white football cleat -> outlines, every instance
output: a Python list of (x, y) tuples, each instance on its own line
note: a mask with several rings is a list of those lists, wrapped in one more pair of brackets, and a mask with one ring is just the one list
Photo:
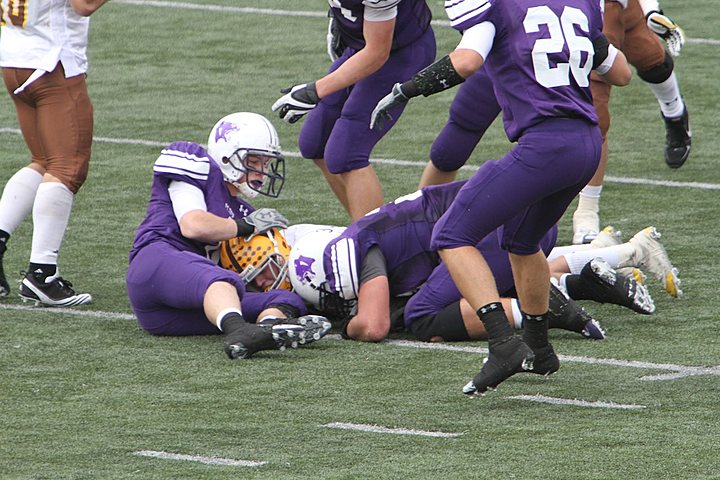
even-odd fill
[(677, 268), (673, 266), (661, 241), (661, 235), (655, 227), (650, 226), (645, 228), (632, 237), (629, 241), (635, 248), (631, 264), (647, 272), (652, 275), (657, 279), (661, 281), (666, 292), (673, 297), (678, 297), (682, 295), (682, 291), (680, 287), (681, 282)]

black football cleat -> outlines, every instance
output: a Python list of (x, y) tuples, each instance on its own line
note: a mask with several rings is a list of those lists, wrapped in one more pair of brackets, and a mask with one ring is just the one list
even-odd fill
[(604, 260), (598, 257), (587, 263), (581, 271), (580, 277), (585, 285), (585, 290), (592, 293), (586, 298), (602, 303), (608, 303), (620, 305), (642, 314), (652, 314), (655, 310), (654, 302), (646, 287), (640, 284), (633, 278), (620, 275)]
[(478, 394), (482, 395), (488, 390), (494, 389), (506, 379), (517, 373), (533, 370), (534, 352), (517, 336), (513, 335), (489, 344), (489, 354), (480, 372), (474, 378), (463, 387), (463, 393), (469, 395)]
[(551, 344), (548, 344), (547, 346), (533, 350), (535, 356), (532, 368), (527, 372), (548, 376), (558, 371), (560, 367), (560, 362)]
[(569, 298), (557, 287), (551, 283), (549, 302), (549, 328), (562, 329), (579, 333), (585, 338), (590, 339), (601, 340), (606, 338), (606, 334), (597, 321), (582, 307), (573, 300)]
[(689, 118), (687, 106), (684, 104), (684, 110), (682, 115), (678, 117), (668, 118), (663, 115), (663, 119), (665, 123), (666, 134), (665, 151), (665, 159), (668, 166), (674, 169), (680, 168), (686, 161), (689, 156), (691, 148), (691, 131), (689, 125)]
[(287, 348), (298, 348), (300, 333), (305, 330), (303, 326), (285, 324), (262, 326), (248, 323), (244, 325), (240, 324), (237, 328), (226, 333), (226, 337), (224, 343), (224, 351), (230, 359), (244, 359), (249, 358), (256, 353), (263, 350), (284, 350)]
[(55, 307), (67, 307), (87, 304), (92, 302), (92, 295), (85, 293), (76, 293), (72, 288), (72, 283), (60, 277), (58, 273), (43, 280), (41, 276), (32, 272), (27, 272), (24, 277), (20, 285), (19, 294), (24, 302), (33, 302), (36, 306)]
[(303, 328), (297, 331), (297, 341), (299, 345), (307, 345), (323, 338), (331, 329), (332, 325), (326, 317), (317, 315), (306, 315), (296, 318), (273, 318), (268, 321), (259, 322), (258, 325), (266, 328), (269, 326), (273, 327), (280, 326), (299, 326)]

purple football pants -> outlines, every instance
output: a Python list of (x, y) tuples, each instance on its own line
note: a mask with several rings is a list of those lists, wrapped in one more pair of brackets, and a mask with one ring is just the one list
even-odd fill
[[(427, 315), (433, 315), (438, 313), (446, 307), (460, 300), (462, 297), (444, 263), (440, 263), (417, 293), (414, 294), (405, 306), (404, 319), (406, 327), (410, 328), (412, 322)], [(500, 247), (502, 235), (500, 229), (483, 238), (478, 247), (492, 272), (499, 292), (506, 292), (514, 288), (514, 280), (508, 253)], [(556, 225), (546, 233), (541, 242), (541, 248), (547, 256), (556, 244), (558, 229)]]
[(512, 150), (498, 160), (485, 162), (461, 189), (450, 207), (434, 227), (431, 246), (439, 250), (474, 245), (498, 227), (503, 226), (502, 248), (517, 255), (529, 255), (538, 251), (543, 237), (558, 221), (577, 194), (587, 183), (594, 173), (600, 158), (601, 140), (599, 127), (578, 119), (551, 118), (526, 130)]
[(209, 322), (204, 312), (203, 303), (205, 292), (213, 282), (226, 282), (236, 287), (241, 303), (244, 320), (254, 323), (261, 312), (270, 306), (281, 304), (290, 305), (298, 309), (302, 315), (308, 311), (298, 294), (284, 290), (275, 290), (265, 293), (246, 292), (243, 282), (236, 273), (219, 267), (210, 260), (192, 252), (180, 251), (165, 243), (158, 242), (149, 245), (140, 250), (129, 265), (126, 279), (129, 299), (140, 326), (153, 335), (170, 335), (175, 336), (219, 334), (219, 330)]

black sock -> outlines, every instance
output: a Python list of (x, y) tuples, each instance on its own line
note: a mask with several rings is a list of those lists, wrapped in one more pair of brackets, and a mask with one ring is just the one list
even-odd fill
[(236, 312), (230, 312), (225, 314), (220, 321), (221, 329), (224, 333), (226, 333), (237, 330), (243, 328), (244, 325), (248, 325), (240, 313)]
[(513, 331), (510, 326), (504, 310), (500, 302), (493, 302), (482, 307), (476, 312), (483, 324), (487, 333), (489, 342), (493, 342), (497, 340), (506, 338), (513, 335)]
[(523, 340), (527, 345), (533, 349), (544, 347), (548, 344), (548, 314), (546, 313), (542, 315), (530, 315), (522, 311), (523, 321)]
[(29, 272), (33, 273), (36, 279), (43, 281), (57, 273), (57, 265), (33, 263), (31, 262), (28, 268)]
[(592, 285), (588, 285), (588, 282), (583, 279), (581, 275), (577, 274), (570, 274), (565, 277), (565, 281), (567, 292), (569, 297), (575, 300), (582, 300), (593, 299), (597, 295), (594, 295)]

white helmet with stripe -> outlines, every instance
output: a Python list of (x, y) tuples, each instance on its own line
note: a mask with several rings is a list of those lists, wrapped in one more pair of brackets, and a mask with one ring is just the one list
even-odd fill
[[(347, 315), (357, 301), (359, 286), (359, 276), (356, 258), (355, 242), (349, 238), (335, 239), (346, 229), (342, 227), (330, 227), (316, 230), (301, 237), (292, 247), (289, 264), (290, 278), (294, 290), (310, 305), (321, 312), (331, 315)], [(326, 271), (324, 257), (326, 250), (328, 250), (330, 262)]]
[(250, 112), (237, 112), (224, 117), (217, 122), (209, 134), (207, 150), (209, 155), (220, 166), (225, 180), (238, 188), (241, 194), (249, 198), (255, 197), (258, 193), (271, 197), (278, 197), (285, 180), (285, 163), (276, 129), (264, 116)]

